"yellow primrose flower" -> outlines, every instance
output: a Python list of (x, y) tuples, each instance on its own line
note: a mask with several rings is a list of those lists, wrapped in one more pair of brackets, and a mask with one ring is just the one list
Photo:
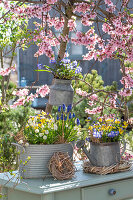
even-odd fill
[(116, 125), (117, 124), (120, 124), (121, 123), (120, 120), (115, 120)]
[(89, 126), (88, 129), (91, 130), (94, 128), (91, 126)]
[(102, 118), (99, 118), (99, 122), (102, 122)]
[(123, 129), (119, 128), (119, 133), (121, 134), (125, 131)]

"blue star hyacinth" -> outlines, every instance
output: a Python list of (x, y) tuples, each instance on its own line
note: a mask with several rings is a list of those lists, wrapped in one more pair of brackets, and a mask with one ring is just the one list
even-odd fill
[[(93, 137), (97, 138), (101, 138), (102, 136), (102, 132), (94, 131), (93, 133)], [(93, 128), (93, 130), (94, 130), (94, 129)]]

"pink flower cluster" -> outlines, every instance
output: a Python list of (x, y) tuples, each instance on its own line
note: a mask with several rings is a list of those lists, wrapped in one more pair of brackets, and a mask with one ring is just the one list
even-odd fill
[(49, 4), (53, 4), (57, 2), (57, 0), (47, 0), (48, 5)]
[(75, 29), (76, 25), (76, 23), (74, 19), (70, 19), (68, 22), (69, 31), (73, 31)]
[(20, 97), (23, 96), (27, 96), (29, 92), (29, 90), (27, 89), (21, 89), (17, 91), (15, 89), (15, 92), (14, 90), (12, 94)]
[(85, 13), (91, 10), (90, 9), (91, 5), (93, 5), (93, 2), (90, 3), (92, 4), (88, 4), (83, 2), (81, 3), (75, 3), (75, 7), (76, 6), (74, 10), (75, 13), (76, 11), (80, 13), (81, 12)]
[(91, 110), (87, 108), (85, 111), (85, 113), (90, 114), (97, 114), (101, 112), (102, 111), (102, 107), (100, 106), (96, 108), (94, 108)]
[(85, 91), (84, 91), (79, 88), (77, 89), (76, 90), (76, 94), (81, 95), (79, 96), (87, 97), (89, 94)]
[(27, 89), (20, 89), (19, 91), (15, 91), (14, 90), (13, 95), (19, 96), (17, 97), (22, 97), (20, 98), (15, 102), (14, 103), (14, 104), (9, 107), (14, 108), (18, 106), (22, 106), (26, 103), (31, 102), (29, 101), (34, 101), (34, 98), (38, 98), (39, 94), (41, 97), (45, 97), (48, 93), (49, 95), (50, 90), (48, 86), (46, 85), (41, 86), (39, 89), (37, 89), (35, 94), (32, 94), (32, 93), (29, 95), (28, 96), (29, 90)]
[(125, 152), (123, 156), (122, 157), (123, 160), (127, 160), (128, 161), (133, 159), (133, 155), (129, 154), (131, 153)]
[(90, 26), (95, 22), (91, 20), (93, 19), (97, 16), (96, 15), (95, 13), (91, 14), (88, 14), (88, 13), (82, 16), (82, 24), (85, 26)]
[(0, 75), (3, 76), (7, 76), (12, 72), (10, 71), (15, 71), (16, 70), (16, 66), (15, 65), (8, 68), (3, 69), (3, 67), (0, 71)]
[(49, 95), (50, 90), (48, 86), (47, 85), (43, 85), (43, 86), (36, 90), (36, 94), (41, 96), (42, 98), (46, 96), (48, 93)]

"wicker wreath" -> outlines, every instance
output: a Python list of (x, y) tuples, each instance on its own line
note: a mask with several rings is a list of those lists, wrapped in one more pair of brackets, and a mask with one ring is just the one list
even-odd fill
[(75, 167), (68, 154), (68, 153), (67, 153), (58, 152), (54, 153), (49, 162), (49, 169), (52, 174), (53, 177), (59, 180), (63, 180), (70, 179), (74, 176), (75, 172)]
[(107, 167), (99, 167), (91, 165), (92, 164), (88, 161), (85, 161), (83, 164), (83, 169), (85, 173), (92, 173), (102, 175), (108, 174), (112, 174), (114, 173), (126, 171), (130, 170), (131, 166), (132, 166), (131, 163), (125, 160), (121, 160), (123, 161), (119, 161), (121, 162), (119, 163), (118, 164)]

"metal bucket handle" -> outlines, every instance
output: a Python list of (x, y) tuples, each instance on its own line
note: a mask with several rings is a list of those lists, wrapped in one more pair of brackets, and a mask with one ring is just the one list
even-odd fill
[(122, 138), (122, 141), (124, 145), (123, 148), (121, 155), (120, 153), (120, 159), (125, 152), (126, 148), (126, 143), (124, 138)]
[(17, 143), (10, 143), (13, 145), (18, 147), (23, 148), (24, 154), (26, 150), (25, 151), (25, 147)]

